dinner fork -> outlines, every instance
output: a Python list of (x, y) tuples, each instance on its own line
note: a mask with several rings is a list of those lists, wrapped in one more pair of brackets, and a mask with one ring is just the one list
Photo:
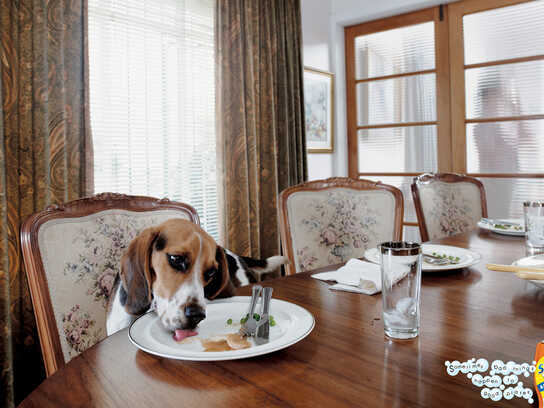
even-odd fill
[(271, 298), (272, 296), (273, 288), (269, 287), (265, 287), (263, 290), (262, 299), (261, 314), (260, 318), (256, 332), (255, 339), (256, 344), (260, 345), (263, 344), (268, 343), (269, 339), (270, 320), (269, 315), (269, 310)]
[(254, 335), (256, 331), (258, 321), (254, 317), (254, 312), (256, 304), (259, 298), (260, 294), (262, 290), (262, 286), (258, 285), (254, 285), (252, 288), (252, 295), (247, 314), (245, 322), (243, 322), (239, 331), (239, 334), (245, 337), (250, 337)]

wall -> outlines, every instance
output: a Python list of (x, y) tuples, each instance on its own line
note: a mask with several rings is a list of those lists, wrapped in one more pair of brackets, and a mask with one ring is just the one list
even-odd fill
[(344, 27), (351, 25), (417, 10), (451, 2), (451, 0), (334, 0), (301, 0), (303, 41), (303, 65), (335, 73), (335, 137), (333, 154), (308, 154), (309, 180), (336, 176), (347, 176), (347, 147), (345, 73), (344, 34)]
[[(331, 71), (331, 51), (332, 47), (330, 31), (331, 20), (331, 0), (301, 0), (302, 16), (303, 46), (303, 62), (305, 67), (314, 68), (325, 71)], [(334, 173), (332, 166), (333, 160), (333, 154), (318, 153), (320, 154), (308, 154), (308, 164), (309, 180), (321, 179), (331, 177)]]

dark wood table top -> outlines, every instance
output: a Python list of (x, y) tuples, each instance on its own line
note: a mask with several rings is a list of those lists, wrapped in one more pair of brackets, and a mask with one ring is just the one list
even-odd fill
[[(22, 402), (21, 407), (112, 407), (251, 406), (329, 406), (406, 407), (528, 406), (527, 400), (520, 398), (495, 402), (481, 398), (479, 389), (462, 373), (454, 377), (446, 374), (445, 360), (467, 361), (470, 357), (532, 363), (537, 342), (544, 339), (544, 292), (511, 274), (485, 270), (486, 262), (509, 263), (525, 255), (523, 239), (478, 231), (443, 239), (437, 242), (469, 248), (482, 253), (483, 259), (479, 264), (467, 269), (444, 273), (423, 273), (422, 318), (419, 338), (406, 341), (390, 341), (383, 334), (381, 297), (328, 290), (329, 284), (310, 278), (310, 272), (266, 282), (274, 287), (274, 297), (304, 306), (315, 316), (316, 326), (308, 337), (289, 348), (266, 355), (242, 360), (215, 362), (184, 362), (155, 357), (139, 350), (130, 343), (125, 329), (106, 339), (77, 357), (44, 382)], [(532, 387), (532, 377), (520, 377), (526, 387)], [(249, 295), (249, 288), (241, 288), (238, 294)]]

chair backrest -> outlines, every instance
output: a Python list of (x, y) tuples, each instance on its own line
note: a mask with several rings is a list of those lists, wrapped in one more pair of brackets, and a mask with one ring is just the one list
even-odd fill
[(481, 182), (475, 178), (457, 174), (449, 173), (434, 174), (428, 173), (414, 178), (411, 187), (421, 238), (423, 242), (448, 236), (474, 229), (481, 218), (487, 216), (487, 208), (485, 190)]
[(116, 276), (119, 270), (121, 257), (131, 241), (142, 229), (159, 224), (171, 218), (184, 218), (199, 224), (197, 211), (187, 204), (173, 202), (166, 199), (108, 193), (104, 193), (91, 197), (73, 201), (62, 205), (54, 205), (28, 218), (21, 227), (21, 241), (23, 257), (33, 303), (46, 371), (48, 377), (71, 359), (99, 341), (106, 337), (106, 305)]
[(300, 184), (286, 189), (279, 194), (279, 206), (280, 229), (283, 252), (290, 260), (287, 270), (288, 274), (314, 269), (347, 261), (351, 258), (362, 257), (366, 249), (374, 247), (381, 242), (401, 239), (402, 234), (403, 204), (402, 192), (395, 187), (368, 180), (345, 178), (330, 178)]

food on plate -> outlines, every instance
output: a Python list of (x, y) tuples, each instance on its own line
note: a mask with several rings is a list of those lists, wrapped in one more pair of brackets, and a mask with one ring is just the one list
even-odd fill
[(447, 259), (452, 262), (458, 262), (460, 261), (460, 257), (449, 256), (446, 254), (441, 254), (436, 252), (432, 252), (432, 255), (435, 257), (444, 258), (442, 259)]
[(223, 337), (223, 339), (214, 340), (210, 339), (200, 339), (200, 341), (203, 347), (205, 352), (212, 352), (229, 351), (233, 349), (228, 345), (227, 341)]
[[(277, 324), (276, 323), (273, 316), (271, 314), (269, 317), (269, 322), (270, 326), (274, 326)], [(246, 322), (248, 319), (248, 314), (245, 315), (245, 316), (240, 319), (240, 323), (242, 324)], [(254, 313), (253, 316), (256, 321), (259, 321), (261, 317), (260, 316), (258, 313)], [(228, 318), (227, 323), (228, 325), (232, 324), (232, 319)]]
[(231, 333), (226, 335), (218, 336), (214, 336), (211, 338), (201, 338), (199, 339), (203, 347), (205, 352), (210, 352), (227, 351), (244, 349), (252, 347), (252, 343), (247, 339), (238, 333)]
[(251, 347), (251, 343), (243, 336), (238, 333), (232, 333), (226, 335), (226, 340), (228, 344), (231, 348), (236, 350), (241, 349), (243, 349)]
[(507, 230), (514, 229), (512, 230), (519, 231), (523, 231), (524, 229), (521, 225), (505, 224), (494, 224), (494, 226), (496, 229)]

